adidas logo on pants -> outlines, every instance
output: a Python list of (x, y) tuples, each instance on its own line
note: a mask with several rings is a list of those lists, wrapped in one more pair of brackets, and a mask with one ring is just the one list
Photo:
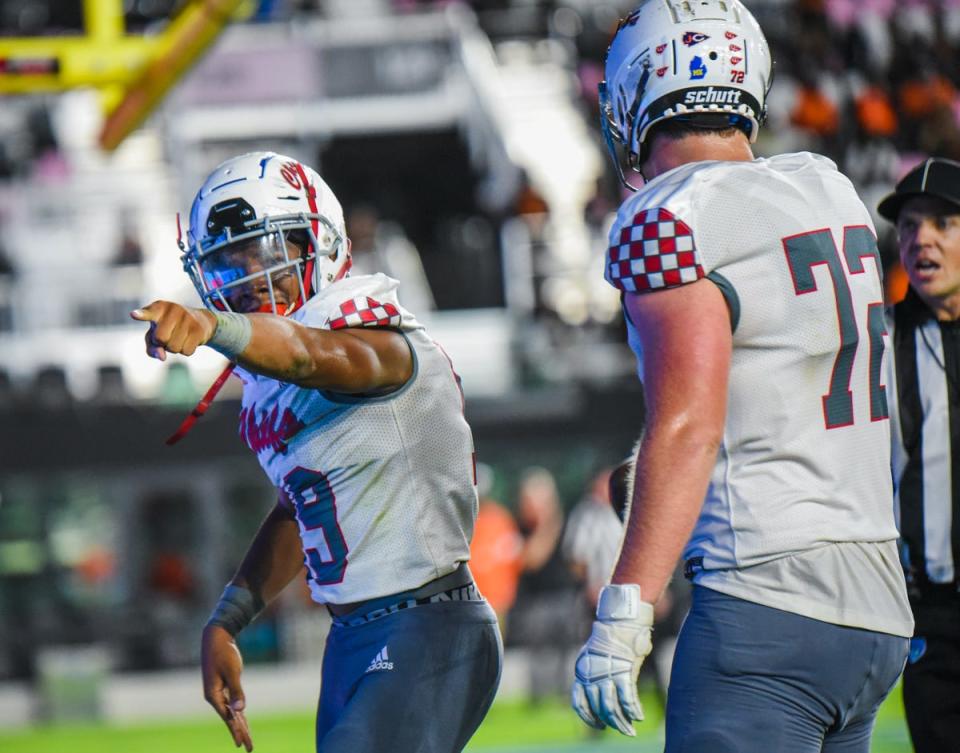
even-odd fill
[(376, 655), (365, 672), (366, 673), (383, 670), (392, 670), (394, 665), (392, 661), (389, 661), (387, 646), (384, 646)]

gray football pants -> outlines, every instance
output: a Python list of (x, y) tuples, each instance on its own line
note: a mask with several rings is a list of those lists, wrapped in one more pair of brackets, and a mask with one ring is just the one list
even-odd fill
[(316, 728), (318, 753), (459, 753), (485, 717), (499, 685), (503, 651), (495, 614), (486, 602), (463, 601), (428, 604), (396, 612), (359, 626), (333, 625), (328, 635), (323, 662), (322, 681)]
[(870, 738), (878, 707), (893, 687), (905, 664), (909, 642), (907, 638), (835, 625), (732, 597), (695, 585), (692, 607), (679, 635), (668, 692), (665, 753), (870, 753)]

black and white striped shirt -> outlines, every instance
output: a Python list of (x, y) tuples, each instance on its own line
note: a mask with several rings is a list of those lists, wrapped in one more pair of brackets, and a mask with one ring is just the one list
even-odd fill
[(960, 322), (940, 322), (911, 290), (906, 299), (887, 312), (887, 324), (894, 357), (888, 360), (887, 385), (891, 408), (892, 464), (899, 529), (902, 537), (901, 553), (909, 584), (920, 592), (931, 584), (957, 584), (960, 565)]

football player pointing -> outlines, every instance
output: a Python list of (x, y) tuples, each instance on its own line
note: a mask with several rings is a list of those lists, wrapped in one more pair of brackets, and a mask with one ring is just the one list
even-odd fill
[(324, 655), (316, 734), (318, 752), (461, 751), (490, 706), (499, 680), (502, 650), (495, 616), (474, 585), (466, 563), (477, 509), (472, 435), (464, 417), (458, 380), (442, 350), (397, 300), (396, 281), (381, 274), (349, 278), (350, 257), (340, 204), (319, 175), (291, 158), (261, 151), (227, 160), (209, 176), (194, 200), (183, 262), (207, 308), (156, 301), (131, 314), (148, 323), (147, 353), (163, 360), (168, 352), (189, 355), (205, 344), (233, 359), (244, 385), (239, 431), (278, 490), (278, 502), (266, 518), (202, 633), (202, 666), (205, 697), (227, 725), (236, 745), (253, 750), (240, 678), (242, 661), (233, 637), (305, 567), (313, 599), (328, 606), (333, 618)]
[(624, 314), (645, 390), (648, 417), (636, 459), (631, 511), (618, 563), (599, 600), (592, 634), (577, 659), (572, 704), (585, 723), (633, 734), (632, 721), (643, 719), (635, 683), (642, 662), (651, 649), (653, 609), (680, 557), (694, 585), (693, 603), (678, 640), (667, 701), (666, 750), (720, 753), (838, 751), (867, 753), (876, 710), (902, 671), (913, 626), (897, 552), (889, 470), (889, 423), (881, 372), (884, 344), (880, 262), (870, 215), (832, 161), (806, 152), (755, 160), (751, 148), (763, 119), (772, 62), (762, 31), (740, 0), (647, 1), (622, 23), (609, 49), (601, 95), (608, 146), (621, 145), (647, 183), (621, 206), (609, 238), (605, 278), (622, 292)]

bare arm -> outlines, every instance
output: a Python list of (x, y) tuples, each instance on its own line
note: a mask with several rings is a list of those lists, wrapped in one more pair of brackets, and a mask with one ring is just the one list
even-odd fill
[[(252, 332), (250, 341), (236, 359), (241, 366), (252, 372), (308, 388), (325, 389), (346, 393), (360, 393), (402, 386), (412, 375), (414, 361), (403, 335), (391, 330), (354, 328), (332, 331), (305, 326), (293, 320), (271, 314), (242, 314), (249, 319)], [(151, 322), (147, 337), (147, 354), (164, 361), (167, 351), (191, 356), (198, 347), (209, 342), (216, 330), (217, 321), (213, 313), (205, 309), (191, 308), (167, 301), (156, 301), (131, 313), (134, 319)]]
[(682, 287), (649, 294), (627, 294), (626, 307), (640, 335), (644, 354), (644, 383), (648, 420), (638, 453), (633, 497), (625, 538), (612, 580), (614, 584), (639, 583), (643, 600), (655, 603), (663, 593), (700, 512), (710, 476), (723, 435), (732, 342), (729, 314), (723, 296), (714, 284), (705, 279)]
[[(303, 557), (300, 546), (298, 524), (282, 501), (278, 501), (261, 525), (232, 583), (247, 588), (263, 603), (267, 603), (279, 594), (303, 567)], [(226, 725), (236, 746), (252, 751), (253, 742), (245, 715), (245, 695), (241, 683), (242, 659), (233, 636), (221, 626), (210, 624), (203, 631), (201, 646), (201, 659), (204, 696)]]
[(247, 588), (266, 604), (278, 595), (303, 568), (304, 561), (299, 534), (298, 524), (284, 501), (280, 499), (263, 521), (231, 583)]
[(250, 343), (237, 360), (240, 365), (257, 373), (305, 387), (327, 389), (347, 393), (357, 393), (402, 386), (412, 375), (413, 360), (407, 342), (399, 333), (389, 330), (356, 328), (336, 331), (330, 331), (308, 327), (286, 318), (268, 314), (249, 314), (254, 329)]

